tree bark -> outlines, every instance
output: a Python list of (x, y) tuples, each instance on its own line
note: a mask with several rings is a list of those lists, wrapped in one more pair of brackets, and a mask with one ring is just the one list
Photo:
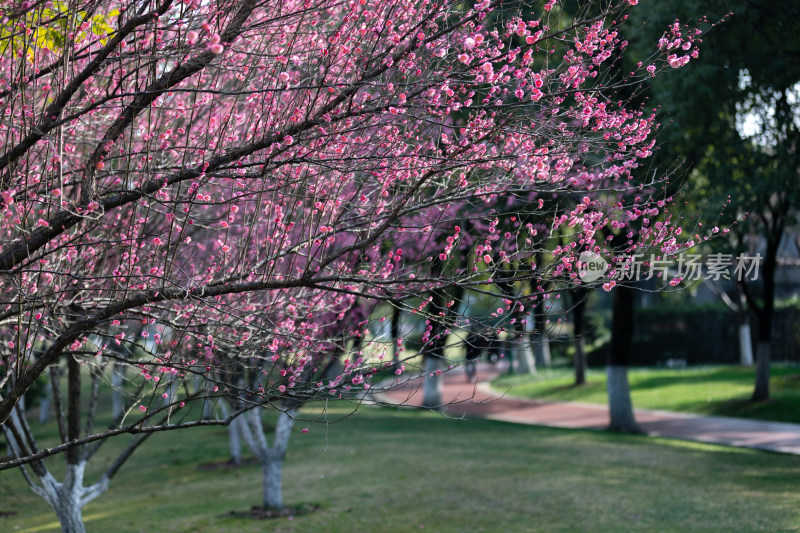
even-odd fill
[(514, 351), (517, 359), (517, 372), (523, 374), (536, 374), (537, 370), (536, 365), (536, 360), (533, 352), (531, 335), (524, 324), (518, 324), (519, 344), (518, 349)]
[[(438, 409), (442, 407), (442, 395), (441, 372), (444, 360), (444, 353), (448, 338), (449, 332), (447, 321), (456, 311), (460, 306), (464, 291), (463, 287), (457, 286), (450, 293), (446, 290), (437, 293), (433, 301), (433, 308), (443, 310), (443, 315), (436, 319), (432, 318), (433, 326), (431, 331), (430, 346), (423, 349), (423, 370), (424, 374), (423, 383), (423, 407), (431, 409)], [(456, 304), (447, 307), (446, 303), (451, 300)]]
[(57, 485), (55, 490), (56, 496), (51, 504), (57, 516), (62, 529), (62, 533), (85, 533), (85, 526), (82, 517), (82, 506), (81, 498), (83, 491), (83, 476), (85, 468), (85, 461), (69, 465), (63, 482)]
[(392, 364), (396, 367), (399, 362), (399, 347), (397, 342), (400, 337), (400, 326), (401, 312), (399, 308), (395, 305), (393, 309), (390, 326), (390, 336), (392, 340)]
[(50, 379), (48, 374), (42, 374), (47, 376), (47, 384), (45, 387), (45, 395), (40, 401), (38, 416), (38, 420), (40, 424), (44, 424), (48, 422), (50, 418), (50, 409), (52, 404), (53, 394), (49, 379)]
[(752, 366), (754, 362), (753, 354), (751, 330), (749, 322), (746, 315), (744, 319), (738, 326), (740, 354), (740, 364), (744, 366)]
[(757, 346), (756, 373), (755, 387), (752, 397), (752, 401), (756, 402), (769, 400), (770, 394), (769, 388), (770, 372), (771, 342), (767, 341), (760, 341)]
[(629, 384), (627, 375), (628, 366), (615, 366), (609, 365), (607, 368), (607, 390), (609, 402), (609, 411), (610, 419), (609, 430), (623, 433), (636, 434), (643, 433), (635, 420), (631, 398)]
[(551, 362), (551, 357), (549, 343), (549, 339), (546, 332), (545, 315), (545, 309), (543, 297), (540, 295), (535, 306), (534, 315), (534, 321), (535, 325), (533, 337), (535, 360), (536, 367), (549, 366)]
[(16, 408), (11, 412), (11, 414), (4, 425), (0, 425), (3, 429), (6, 437), (7, 455), (9, 458), (13, 458), (18, 455), (21, 455), (22, 443), (17, 443), (16, 439), (11, 431), (4, 427), (7, 423), (8, 426), (14, 425), (20, 434), (22, 433), (22, 420), (19, 413), (23, 413), (23, 418), (26, 409), (25, 402), (25, 398), (23, 395), (18, 403)]
[(613, 298), (613, 313), (610, 349), (607, 364), (607, 388), (609, 404), (610, 423), (607, 430), (625, 433), (643, 433), (635, 420), (628, 381), (627, 374), (630, 359), (633, 331), (634, 309), (634, 293), (632, 287), (618, 286), (614, 289)]
[(115, 420), (121, 418), (124, 407), (124, 397), (123, 392), (124, 382), (125, 366), (115, 362), (112, 369), (111, 381), (112, 387), (112, 419)]
[(282, 487), (282, 470), (292, 428), (298, 409), (291, 409), (279, 414), (272, 448), (266, 450), (265, 459), (262, 463), (263, 491), (263, 508), (279, 510), (283, 508)]
[[(239, 416), (232, 420), (228, 427), (230, 459), (230, 463), (237, 466), (241, 464), (242, 460), (242, 434), (241, 425), (243, 422), (243, 417)], [(223, 416), (228, 416), (225, 412)]]
[(85, 533), (86, 531), (82, 517), (82, 510), (78, 505), (73, 503), (71, 502), (65, 502), (54, 510), (61, 526), (62, 533)]
[(756, 358), (756, 375), (754, 391), (751, 400), (755, 402), (766, 401), (770, 399), (770, 363), (772, 336), (772, 325), (774, 313), (775, 272), (777, 265), (777, 255), (782, 229), (777, 239), (768, 239), (763, 269), (763, 304), (759, 310), (753, 297), (748, 297), (748, 302), (751, 306), (755, 306), (759, 322), (758, 342)]
[(585, 317), (587, 290), (576, 289), (572, 292), (573, 302), (573, 328), (575, 352), (574, 359), (574, 384), (578, 386), (586, 384), (586, 369), (587, 365), (585, 349)]
[(437, 371), (441, 369), (441, 358), (433, 353), (424, 357), (423, 400), (423, 406), (430, 409), (439, 409), (442, 405), (442, 387), (441, 376)]

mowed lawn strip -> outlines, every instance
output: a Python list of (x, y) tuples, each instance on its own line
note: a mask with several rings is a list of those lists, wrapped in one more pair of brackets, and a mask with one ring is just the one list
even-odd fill
[[(634, 407), (710, 415), (738, 417), (796, 423), (800, 423), (800, 365), (774, 365), (771, 369), (771, 401), (753, 404), (749, 399), (753, 389), (755, 375), (755, 367), (727, 366), (707, 366), (682, 369), (648, 368), (631, 368), (628, 373)], [(494, 389), (515, 396), (553, 401), (577, 401), (591, 403), (607, 403), (605, 370), (589, 370), (586, 386), (575, 387), (571, 370), (566, 368), (543, 369), (533, 376), (503, 376), (492, 382)]]
[[(228, 459), (226, 430), (207, 428), (155, 435), (131, 460), (115, 480), (110, 491), (83, 509), (89, 532), (267, 532), (543, 531), (676, 531), (793, 531), (800, 523), (800, 493), (795, 489), (800, 469), (799, 457), (649, 438), (521, 426), (486, 420), (452, 420), (421, 411), (363, 408), (360, 413), (333, 425), (311, 424), (308, 434), (300, 433), (306, 422), (296, 424), (285, 468), (285, 502), (289, 505), (313, 504), (320, 510), (300, 516), (263, 521), (226, 516), (231, 511), (244, 511), (260, 501), (260, 471), (257, 464), (233, 469), (204, 470), (199, 466)], [(30, 492), (17, 471), (0, 472), (0, 511), (17, 511), (15, 515), (0, 519), (0, 531), (58, 531), (54, 514), (44, 502)], [(123, 438), (100, 450), (98, 459), (107, 459), (127, 441)], [(329, 419), (348, 412), (340, 405), (328, 410)], [(319, 418), (320, 414), (308, 411), (307, 416)]]

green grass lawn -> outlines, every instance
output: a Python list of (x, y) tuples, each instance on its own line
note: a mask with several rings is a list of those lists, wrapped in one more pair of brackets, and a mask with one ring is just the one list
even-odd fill
[[(740, 417), (788, 422), (800, 423), (800, 365), (773, 365), (771, 369), (771, 401), (755, 404), (749, 401), (754, 386), (755, 372), (754, 367), (726, 366), (695, 367), (684, 369), (642, 368), (632, 368), (629, 373), (633, 404), (637, 408), (668, 410), (711, 415)], [(603, 403), (607, 402), (604, 370), (589, 370), (587, 386), (574, 387), (571, 368), (544, 369), (534, 376), (503, 376), (493, 382), (494, 389), (516, 396), (556, 401), (577, 401), (593, 403)]]
[[(225, 429), (208, 428), (156, 435), (132, 458), (112, 484), (110, 491), (83, 509), (89, 532), (378, 532), (438, 531), (442, 532), (573, 531), (601, 532), (800, 531), (800, 493), (796, 489), (800, 471), (800, 457), (633, 436), (529, 427), (484, 420), (450, 420), (425, 412), (362, 408), (362, 412), (330, 427), (314, 423), (306, 435), (299, 434), (304, 422), (296, 425), (285, 469), (285, 503), (292, 505), (311, 503), (322, 507), (307, 515), (263, 521), (225, 516), (231, 511), (244, 511), (261, 500), (259, 466), (204, 471), (199, 465), (228, 458)], [(15, 515), (0, 519), (0, 531), (21, 532), (57, 531), (54, 514), (44, 502), (30, 492), (17, 471), (0, 472), (0, 511), (17, 511)], [(127, 441), (124, 437), (97, 454), (102, 463)]]

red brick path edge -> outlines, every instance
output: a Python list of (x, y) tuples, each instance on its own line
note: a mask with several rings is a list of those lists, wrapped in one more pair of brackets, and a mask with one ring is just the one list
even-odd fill
[[(520, 424), (576, 429), (603, 430), (609, 424), (608, 406), (573, 402), (550, 402), (517, 398), (491, 390), (488, 382), (500, 373), (490, 367), (480, 369), (477, 383), (469, 383), (461, 368), (444, 373), (442, 389), (443, 405), (441, 410), (449, 417), (483, 418)], [(661, 411), (635, 409), (635, 416), (641, 428), (650, 436), (661, 437), (800, 455), (800, 424), (769, 422), (726, 417), (704, 416)], [(377, 394), (378, 402), (414, 407), (422, 406), (422, 378), (415, 378), (387, 392)]]

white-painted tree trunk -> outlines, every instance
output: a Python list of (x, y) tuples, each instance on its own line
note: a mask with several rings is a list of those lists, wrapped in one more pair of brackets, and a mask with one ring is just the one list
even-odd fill
[(607, 389), (609, 404), (610, 423), (608, 429), (615, 431), (626, 433), (640, 433), (642, 432), (635, 420), (628, 379), (628, 366), (615, 366), (609, 365), (607, 368)]
[[(85, 533), (85, 528), (82, 517), (82, 508), (81, 499), (83, 471), (85, 463), (77, 465), (69, 465), (65, 480), (57, 490), (57, 498), (51, 504), (58, 518), (63, 533)], [(79, 480), (76, 473), (79, 471)]]
[(517, 360), (517, 366), (516, 371), (521, 374), (535, 374), (537, 370), (536, 365), (536, 360), (533, 352), (530, 333), (526, 331), (521, 334), (520, 342), (515, 352), (515, 357)]
[(534, 334), (534, 343), (535, 363), (537, 367), (548, 366), (551, 364), (551, 356), (548, 336), (544, 333)]
[(122, 416), (124, 399), (123, 390), (124, 383), (125, 365), (113, 364), (111, 379), (112, 389), (112, 419), (116, 420)]
[(47, 383), (45, 387), (45, 395), (40, 402), (38, 414), (38, 420), (40, 424), (44, 424), (50, 420), (50, 412), (53, 396), (52, 387), (50, 383), (50, 379), (48, 374), (42, 374), (47, 377)]
[(166, 381), (165, 387), (163, 392), (168, 395), (164, 398), (162, 392), (162, 405), (165, 407), (169, 405), (174, 401), (175, 392), (175, 384), (174, 386), (175, 377), (171, 374), (166, 374), (162, 379), (162, 383)]
[(267, 460), (262, 463), (263, 504), (263, 508), (279, 510), (283, 508), (282, 491), (282, 476), (283, 458), (279, 457), (270, 450)]
[[(18, 434), (22, 435), (22, 421), (20, 418), (20, 411), (24, 417), (25, 407), (25, 401), (24, 396), (19, 399), (17, 407), (12, 410), (7, 423), (14, 426)], [(2, 425), (7, 444), (7, 454), (9, 458), (13, 458), (19, 455), (19, 450), (20, 448), (10, 428), (6, 428), (5, 425)]]
[[(110, 482), (108, 475), (103, 475), (99, 481), (88, 487), (83, 486), (86, 463), (86, 459), (67, 464), (65, 474), (62, 482), (58, 482), (46, 468), (43, 463), (33, 469), (39, 484), (34, 483), (27, 473), (24, 477), (32, 491), (46, 501), (53, 509), (58, 519), (63, 533), (85, 533), (85, 527), (82, 517), (82, 510), (85, 505), (101, 495), (107, 490)], [(30, 431), (24, 416), (24, 411), (17, 406), (12, 411), (7, 423), (1, 426), (8, 443), (9, 452), (12, 457), (20, 457), (29, 452), (24, 442), (18, 442), (12, 431), (12, 425), (17, 435), (23, 435)]]
[(230, 460), (232, 464), (237, 465), (241, 464), (242, 460), (242, 446), (240, 426), (242, 422), (238, 416), (228, 425), (229, 443), (229, 447), (231, 456)]
[[(227, 427), (229, 441), (230, 463), (234, 465), (240, 465), (242, 461), (242, 431), (240, 427), (243, 422), (243, 417), (240, 416), (233, 419)], [(229, 411), (226, 405), (222, 404), (221, 406), (223, 419), (229, 417)]]
[(93, 485), (88, 487), (83, 485), (86, 462), (82, 461), (76, 464), (68, 464), (63, 482), (57, 482), (48, 472), (43, 476), (38, 476), (42, 487), (36, 492), (46, 500), (54, 510), (58, 518), (63, 533), (85, 533), (86, 529), (82, 517), (82, 510), (85, 505), (105, 492), (109, 484), (109, 480), (105, 477)]
[(279, 509), (283, 508), (282, 491), (282, 470), (291, 432), (298, 409), (289, 409), (279, 414), (274, 434), (273, 445), (269, 447), (263, 431), (263, 426), (259, 409), (252, 409), (240, 417), (241, 421), (241, 434), (248, 446), (261, 463), (262, 468), (263, 506), (269, 509)]
[(263, 503), (265, 508), (278, 509), (283, 509), (282, 490), (282, 470), (292, 428), (297, 412), (295, 408), (279, 414), (272, 447), (266, 455), (266, 463), (262, 466), (263, 480)]
[(441, 368), (441, 358), (429, 356), (424, 358), (423, 399), (423, 406), (432, 409), (439, 409), (442, 405), (442, 379), (440, 373), (438, 372)]
[(749, 366), (753, 365), (754, 361), (752, 343), (751, 330), (749, 320), (745, 319), (743, 323), (740, 324), (738, 330), (739, 336), (740, 358), (740, 362), (742, 365)]
[[(202, 420), (211, 420), (213, 417), (213, 403), (211, 398), (204, 398), (203, 400), (201, 416)], [(210, 393), (212, 388), (212, 384), (205, 384), (206, 394)]]

